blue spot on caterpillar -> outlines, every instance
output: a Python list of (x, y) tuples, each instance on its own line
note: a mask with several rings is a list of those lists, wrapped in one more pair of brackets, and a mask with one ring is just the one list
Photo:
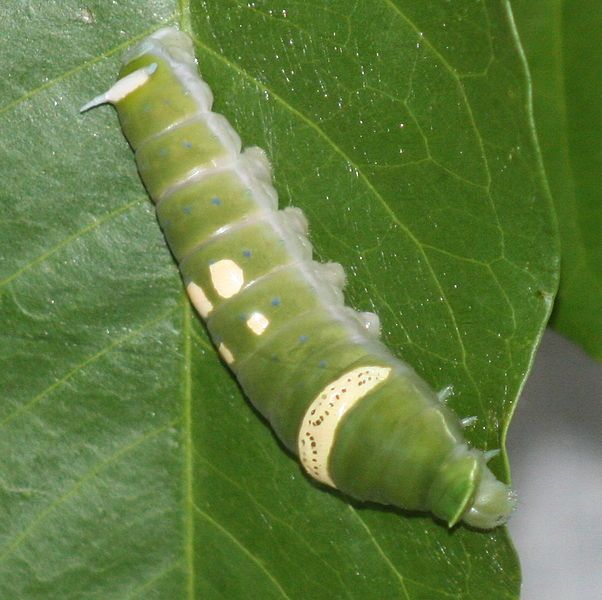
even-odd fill
[(358, 313), (345, 306), (342, 291), (346, 279), (342, 267), (335, 263), (320, 264), (313, 260), (306, 218), (298, 208), (277, 209), (277, 194), (272, 184), (270, 163), (260, 148), (242, 149), (238, 135), (224, 117), (211, 111), (212, 95), (206, 83), (199, 77), (190, 38), (173, 28), (163, 28), (127, 52), (118, 82), (108, 91), (82, 107), (82, 111), (108, 101), (116, 106), (124, 133), (134, 149), (141, 178), (156, 205), (158, 219), (181, 270), (190, 300), (204, 320), (221, 356), (235, 374), (252, 403), (265, 416), (280, 439), (298, 457), (308, 475), (355, 498), (389, 504), (405, 509), (429, 511), (452, 526), (461, 521), (478, 528), (492, 528), (505, 522), (514, 504), (513, 493), (489, 471), (485, 453), (469, 447), (463, 439), (460, 422), (410, 366), (398, 359), (379, 341), (379, 318), (371, 313)]

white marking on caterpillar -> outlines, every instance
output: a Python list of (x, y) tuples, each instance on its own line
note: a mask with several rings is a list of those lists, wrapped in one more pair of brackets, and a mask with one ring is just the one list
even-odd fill
[(437, 394), (438, 398), (441, 403), (446, 403), (447, 400), (454, 394), (454, 390), (453, 385), (449, 384), (440, 390)]
[(258, 312), (254, 312), (246, 321), (247, 326), (257, 335), (262, 335), (265, 330), (269, 324), (269, 320), (262, 313)]
[(263, 222), (269, 225), (271, 225), (274, 219), (277, 218), (277, 213), (269, 212), (258, 212), (249, 217), (232, 222), (231, 222), (221, 226), (208, 236), (199, 244), (191, 250), (190, 254), (194, 254), (200, 248), (210, 243), (221, 236), (235, 232), (245, 228), (251, 225)]
[(484, 451), (483, 454), (486, 462), (488, 462), (500, 454), (500, 449), (491, 449), (493, 450)]
[(213, 285), (217, 293), (223, 298), (229, 298), (237, 294), (244, 284), (244, 273), (240, 266), (235, 262), (229, 259), (222, 259), (210, 265), (210, 272)]
[(143, 85), (149, 80), (151, 75), (157, 70), (157, 63), (152, 63), (133, 72), (118, 81), (106, 92), (97, 96), (80, 108), (80, 112), (84, 112), (92, 108), (105, 103), (115, 104)]
[(470, 416), (472, 417), (467, 417), (461, 420), (461, 424), (463, 428), (466, 428), (471, 426), (477, 422), (479, 417), (475, 416)]
[(208, 175), (212, 175), (219, 171), (226, 171), (233, 168), (235, 161), (229, 154), (213, 160), (209, 163), (198, 166), (190, 171), (179, 180), (175, 182), (170, 186), (166, 187), (164, 191), (155, 201), (157, 207), (168, 198), (175, 193), (186, 187), (191, 183), (202, 179)]
[(203, 318), (207, 318), (213, 309), (213, 305), (206, 296), (202, 288), (193, 282), (190, 282), (186, 288), (189, 298), (199, 313)]
[(218, 351), (219, 353), (228, 365), (232, 364), (233, 363), (235, 359), (233, 354), (225, 344), (221, 343), (220, 343), (218, 347)]
[[(257, 204), (264, 207), (266, 211), (276, 211), (278, 207), (278, 197), (275, 188), (268, 182), (263, 179), (262, 172), (256, 173), (256, 164), (254, 156), (249, 156), (249, 149), (245, 149), (236, 157), (229, 155), (213, 161), (210, 165), (203, 165), (189, 172), (185, 177), (168, 187), (156, 201), (157, 206), (174, 193), (194, 182), (199, 181), (208, 175), (226, 171), (233, 171), (236, 175), (250, 191)], [(195, 119), (196, 115), (176, 124), (172, 128)]]
[(240, 179), (245, 182), (257, 202), (269, 210), (278, 210), (278, 195), (272, 183), (272, 179), (271, 168), (262, 150), (258, 148), (252, 147), (243, 150), (239, 157), (235, 166), (235, 170)]
[(184, 88), (197, 103), (200, 112), (206, 112), (212, 109), (213, 97), (212, 93), (207, 83), (199, 78), (192, 40), (185, 34), (176, 30), (172, 27), (165, 27), (158, 30), (143, 41), (128, 50), (122, 58), (122, 62), (126, 64), (145, 54), (155, 54), (167, 62)]
[(294, 231), (300, 235), (307, 236), (309, 227), (307, 219), (301, 209), (297, 207), (290, 206), (282, 209), (283, 216)]
[(365, 330), (371, 335), (375, 338), (379, 338), (381, 329), (380, 319), (376, 313), (370, 312), (361, 312), (358, 314), (361, 323)]
[(328, 460), (339, 424), (344, 415), (360, 400), (389, 376), (391, 368), (375, 366), (360, 366), (346, 373), (326, 386), (311, 403), (304, 416), (298, 437), (298, 451), (301, 462), (306, 471), (314, 478), (332, 487), (336, 487), (330, 476), (328, 468)]
[(249, 171), (259, 180), (271, 186), (273, 178), (271, 166), (268, 158), (264, 150), (256, 146), (246, 147), (242, 152), (245, 156)]
[(226, 118), (222, 114), (211, 112), (203, 114), (207, 127), (211, 130), (234, 160), (240, 154), (242, 149), (242, 143), (239, 135)]
[(345, 287), (346, 281), (346, 275), (344, 269), (340, 263), (332, 262), (322, 263), (314, 262), (312, 266), (314, 266), (315, 272), (318, 278), (327, 282), (335, 288), (341, 290)]

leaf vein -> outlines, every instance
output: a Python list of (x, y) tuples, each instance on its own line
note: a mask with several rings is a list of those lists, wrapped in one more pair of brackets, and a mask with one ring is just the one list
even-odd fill
[(183, 325), (182, 330), (183, 344), (182, 393), (183, 412), (184, 458), (183, 462), (184, 474), (185, 522), (184, 540), (187, 571), (187, 593), (190, 600), (194, 600), (195, 594), (194, 543), (194, 526), (193, 509), (194, 505), (193, 484), (193, 470), (194, 466), (192, 440), (192, 391), (191, 368), (191, 309), (187, 298), (183, 298)]
[(127, 341), (136, 337), (154, 325), (160, 322), (176, 310), (172, 308), (162, 313), (158, 316), (146, 322), (139, 328), (117, 339), (104, 347), (78, 364), (31, 399), (16, 409), (4, 418), (0, 423), (0, 428), (5, 427), (19, 415), (28, 412), (47, 395), (67, 382), (74, 376), (88, 366), (92, 364), (111, 351)]
[(173, 14), (169, 19), (144, 31), (114, 47), (62, 73), (56, 77), (45, 82), (41, 85), (31, 89), (26, 92), (19, 97), (5, 105), (0, 107), (0, 115), (9, 111), (47, 89), (67, 79), (71, 76), (95, 64), (96, 64), (120, 51), (125, 49), (137, 41), (146, 37), (154, 31), (174, 21)]
[(348, 589), (345, 585), (341, 577), (340, 572), (331, 565), (316, 553), (315, 549), (307, 542), (306, 538), (302, 535), (288, 522), (274, 515), (265, 505), (260, 502), (239, 483), (225, 474), (208, 460), (196, 452), (195, 453), (198, 459), (205, 464), (218, 476), (241, 492), (263, 513), (269, 516), (274, 522), (278, 523), (290, 531), (308, 549), (309, 553), (316, 557), (316, 559), (327, 564), (329, 569), (334, 573), (348, 597), (351, 597)]
[(6, 285), (18, 277), (38, 264), (42, 263), (62, 249), (75, 242), (88, 233), (100, 227), (114, 218), (140, 203), (143, 199), (139, 198), (113, 210), (100, 218), (95, 220), (72, 234), (63, 239), (58, 243), (32, 259), (23, 265), (13, 273), (0, 281), (0, 288)]
[(146, 591), (150, 589), (157, 581), (159, 581), (168, 574), (181, 565), (181, 561), (177, 560), (170, 563), (164, 568), (135, 589), (127, 596), (126, 600), (130, 600), (136, 597), (140, 596), (141, 593)]
[(228, 530), (195, 504), (194, 508), (198, 514), (222, 534), (245, 554), (251, 561), (257, 565), (270, 581), (287, 600), (291, 600), (291, 599), (274, 576), (267, 568), (260, 559), (253, 554), (245, 545)]
[(59, 496), (44, 509), (40, 511), (31, 518), (27, 527), (18, 535), (13, 538), (12, 541), (0, 555), (0, 563), (26, 540), (41, 523), (53, 512), (73, 496), (88, 482), (94, 479), (99, 473), (119, 460), (134, 450), (145, 442), (157, 436), (175, 425), (177, 421), (173, 420), (164, 425), (146, 432), (129, 444), (124, 446), (96, 464), (68, 488), (66, 492)]

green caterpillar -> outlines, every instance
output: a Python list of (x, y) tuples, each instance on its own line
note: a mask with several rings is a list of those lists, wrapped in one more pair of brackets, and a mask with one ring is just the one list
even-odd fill
[(219, 353), (234, 373), (251, 401), (266, 418), (284, 444), (298, 456), (310, 476), (355, 498), (416, 510), (429, 511), (452, 526), (461, 520), (476, 528), (492, 528), (505, 522), (514, 505), (513, 494), (486, 466), (487, 455), (466, 446), (458, 420), (408, 365), (393, 356), (379, 340), (378, 316), (370, 313), (357, 313), (344, 305), (342, 290), (346, 276), (340, 264), (313, 262), (305, 217), (297, 207), (278, 210), (268, 159), (260, 148), (241, 149), (241, 141), (224, 116), (211, 112), (212, 92), (198, 74), (191, 39), (175, 28), (163, 28), (127, 52), (117, 84), (84, 106), (82, 111), (103, 103), (115, 104), (124, 133), (135, 152), (139, 173), (157, 208), (158, 219), (181, 271), (190, 300), (203, 318)]

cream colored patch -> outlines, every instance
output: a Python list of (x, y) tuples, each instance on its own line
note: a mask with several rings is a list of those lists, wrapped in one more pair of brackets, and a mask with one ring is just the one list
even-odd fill
[(157, 67), (156, 62), (146, 67), (141, 68), (131, 73), (125, 77), (117, 81), (110, 89), (107, 93), (107, 100), (113, 103), (118, 102), (143, 85), (149, 80), (151, 75), (155, 72)]
[(318, 395), (310, 405), (303, 419), (298, 439), (298, 451), (302, 465), (311, 476), (325, 484), (335, 487), (328, 470), (328, 460), (334, 441), (338, 426), (343, 416), (360, 400), (389, 376), (391, 368), (376, 366), (361, 366), (350, 371), (326, 386)]
[(220, 343), (218, 347), (218, 351), (222, 357), (229, 366), (231, 364), (235, 361), (234, 356), (230, 350), (229, 350), (225, 344), (221, 343)]
[(265, 331), (269, 324), (269, 320), (262, 313), (258, 312), (254, 312), (246, 321), (247, 326), (257, 335), (262, 335), (264, 331)]
[(230, 298), (239, 292), (244, 283), (244, 274), (242, 268), (235, 262), (229, 259), (222, 259), (210, 265), (210, 271), (213, 285), (217, 293), (224, 298)]
[(149, 80), (151, 75), (157, 70), (157, 63), (153, 63), (131, 73), (119, 80), (106, 92), (94, 98), (80, 109), (80, 113), (101, 104), (108, 103), (115, 104), (143, 85)]
[(213, 309), (213, 305), (206, 296), (202, 288), (192, 281), (187, 286), (186, 290), (192, 303), (201, 316), (206, 319)]

